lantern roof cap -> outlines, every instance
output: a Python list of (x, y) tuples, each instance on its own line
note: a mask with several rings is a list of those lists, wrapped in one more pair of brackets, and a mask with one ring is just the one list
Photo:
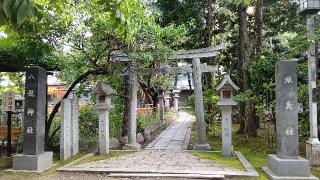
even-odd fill
[(100, 80), (95, 84), (97, 84), (96, 87), (92, 90), (92, 94), (95, 95), (99, 93), (103, 93), (107, 95), (112, 95), (116, 94), (116, 91), (109, 86), (109, 85), (104, 82)]
[(231, 85), (237, 92), (240, 88), (231, 80), (230, 75), (225, 75), (223, 80), (221, 82), (217, 87), (216, 90), (218, 91), (224, 87), (224, 86), (228, 84)]

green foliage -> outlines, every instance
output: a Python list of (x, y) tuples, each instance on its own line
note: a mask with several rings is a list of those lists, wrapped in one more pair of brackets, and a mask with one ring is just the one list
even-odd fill
[(238, 5), (243, 4), (245, 6), (251, 5), (249, 4), (253, 1), (249, 0), (231, 0), (231, 2), (237, 4)]
[(120, 138), (122, 134), (122, 130), (123, 114), (123, 107), (122, 102), (123, 104), (122, 97), (118, 96), (115, 96), (112, 101), (114, 107), (111, 111), (110, 114), (110, 137)]
[[(61, 120), (60, 116), (56, 116), (53, 121), (52, 128), (49, 133), (50, 134), (52, 134), (55, 129), (60, 126), (61, 122)], [(56, 146), (60, 144), (60, 129), (59, 132), (55, 134), (56, 135), (52, 137), (52, 144)]]
[(148, 126), (152, 124), (154, 122), (158, 120), (159, 120), (158, 114), (155, 112), (151, 112), (151, 113), (145, 116), (138, 116), (137, 121), (137, 132), (144, 133), (144, 129)]
[(99, 118), (97, 113), (92, 105), (85, 105), (80, 108), (79, 125), (79, 138), (82, 140), (86, 140), (88, 141), (92, 140), (96, 140), (98, 137), (99, 122)]
[[(98, 113), (95, 109), (94, 105), (84, 105), (80, 107), (79, 128), (79, 136), (81, 140), (84, 140), (89, 141), (98, 139), (99, 127), (99, 118)], [(109, 118), (109, 127), (110, 137), (121, 138), (122, 128), (123, 110), (121, 97), (117, 96), (115, 96), (112, 101), (113, 106), (115, 107), (110, 111)]]
[[(33, 0), (1, 0), (0, 3), (0, 19), (2, 19), (7, 18), (9, 22), (13, 24), (17, 24), (19, 26), (23, 24), (27, 19), (29, 17), (35, 15), (36, 9), (33, 3)], [(0, 26), (2, 23), (3, 25), (5, 21), (0, 21)]]

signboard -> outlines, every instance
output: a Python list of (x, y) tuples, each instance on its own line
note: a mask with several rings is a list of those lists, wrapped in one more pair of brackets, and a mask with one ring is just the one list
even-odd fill
[(3, 96), (2, 101), (3, 111), (7, 112), (11, 112), (15, 111), (15, 92), (3, 92)]

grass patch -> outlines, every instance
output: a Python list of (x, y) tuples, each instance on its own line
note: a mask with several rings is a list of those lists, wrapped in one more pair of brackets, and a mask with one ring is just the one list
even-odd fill
[(229, 167), (237, 169), (242, 171), (246, 171), (244, 167), (243, 167), (241, 162), (239, 161), (237, 157), (233, 156), (234, 157), (223, 157), (220, 152), (206, 152), (192, 151), (192, 154), (202, 159), (208, 159), (213, 161), (224, 165)]
[[(239, 129), (239, 124), (234, 123), (232, 128), (233, 132), (232, 134), (233, 146), (235, 151), (240, 151), (245, 157), (252, 165), (256, 169), (260, 176), (261, 177), (255, 178), (241, 178), (244, 180), (251, 179), (268, 180), (267, 175), (262, 171), (262, 167), (268, 166), (268, 162), (267, 159), (269, 154), (276, 154), (276, 137), (271, 142), (270, 138), (268, 143), (268, 128), (267, 124), (261, 123), (261, 127), (258, 131), (258, 136), (254, 138), (250, 137), (248, 138), (244, 135), (240, 135), (235, 132)], [(211, 146), (216, 151), (221, 151), (222, 144), (221, 131), (221, 126), (219, 122), (214, 125), (210, 125), (208, 135), (208, 141)], [(320, 178), (320, 167), (311, 168), (311, 173), (316, 177)], [(219, 163), (219, 156), (218, 158), (213, 154), (205, 154), (204, 156), (210, 156), (208, 158), (213, 160)], [(304, 142), (300, 142), (300, 150), (301, 156), (304, 156), (302, 152), (305, 152), (305, 147)], [(196, 140), (196, 128), (192, 128), (192, 138), (191, 142)], [(238, 166), (236, 164), (234, 165), (232, 161), (228, 166), (234, 167)], [(226, 164), (224, 160), (221, 164)], [(197, 126), (193, 123), (193, 127)]]
[(28, 178), (26, 179), (33, 178), (37, 178), (41, 179), (42, 178), (53, 174), (56, 173), (56, 169), (57, 169), (65, 165), (70, 163), (75, 160), (84, 156), (88, 154), (85, 152), (79, 152), (78, 154), (70, 158), (65, 161), (60, 161), (58, 160), (56, 154), (53, 160), (56, 165), (44, 172), (40, 174), (38, 173), (20, 172), (5, 172), (6, 169), (2, 168), (1, 170), (0, 168), (0, 180), (1, 178), (6, 179), (13, 179), (11, 180), (19, 179), (23, 179)]
[[(275, 140), (268, 142), (267, 126), (262, 124), (258, 132), (258, 136), (254, 138), (249, 137), (247, 140), (246, 135), (240, 135), (235, 132), (239, 129), (239, 124), (234, 124), (232, 129), (233, 133), (232, 135), (233, 145), (235, 151), (240, 151), (245, 157), (249, 161), (259, 174), (261, 176), (258, 178), (242, 178), (245, 179), (253, 179), (268, 180), (266, 174), (262, 172), (262, 167), (268, 166), (267, 160), (268, 154), (276, 154)], [(216, 150), (221, 150), (222, 144), (221, 131), (221, 127), (220, 123), (214, 125), (209, 128), (210, 132), (208, 133), (209, 137), (209, 144)]]
[(116, 157), (122, 156), (133, 153), (135, 151), (110, 151), (110, 153), (106, 155), (99, 155), (91, 156), (80, 161), (74, 164), (75, 165), (77, 165), (91, 162), (96, 161), (104, 160)]

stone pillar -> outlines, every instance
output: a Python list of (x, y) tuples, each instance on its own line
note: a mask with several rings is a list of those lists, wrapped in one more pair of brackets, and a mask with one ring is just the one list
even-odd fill
[(192, 60), (193, 68), (193, 76), (194, 86), (195, 106), (195, 111), (197, 123), (197, 143), (193, 148), (196, 150), (202, 150), (200, 151), (210, 150), (211, 148), (208, 143), (207, 145), (206, 128), (206, 124), (204, 118), (204, 112), (202, 86), (202, 75), (200, 63), (200, 58), (195, 58)]
[(129, 93), (130, 109), (129, 114), (130, 112), (129, 121), (129, 125), (128, 142), (129, 143), (124, 146), (124, 149), (129, 149), (138, 150), (142, 147), (137, 143), (136, 137), (137, 131), (137, 98), (138, 84), (137, 73), (135, 69), (136, 67), (136, 65), (134, 61), (132, 61), (132, 64), (130, 70), (130, 86)]
[(79, 102), (77, 98), (71, 93), (68, 97), (68, 98), (62, 100), (61, 109), (61, 114), (60, 145), (60, 160), (63, 161), (69, 158), (73, 155), (76, 155), (79, 151), (79, 123), (78, 125), (79, 117)]
[(72, 100), (68, 98), (62, 100), (61, 109), (61, 119), (60, 138), (60, 160), (62, 161), (66, 160), (71, 157), (72, 153), (72, 148), (71, 150), (72, 142), (72, 133), (71, 129), (72, 125), (71, 126), (72, 116), (72, 108), (71, 104)]
[(72, 155), (75, 155), (79, 153), (79, 101), (77, 97), (73, 97), (72, 104), (72, 120), (71, 120), (72, 142), (71, 151)]
[(23, 149), (23, 154), (13, 155), (13, 170), (41, 171), (48, 169), (52, 166), (52, 162), (53, 152), (44, 152), (45, 138), (45, 129), (46, 105), (46, 92), (47, 74), (45, 69), (38, 67), (31, 67), (27, 69), (26, 75), (25, 98), (24, 121), (24, 125), (23, 132), (24, 136)]
[(181, 91), (176, 90), (172, 92), (174, 92), (174, 98), (173, 96), (174, 100), (174, 112), (178, 113), (179, 111), (179, 97), (180, 99), (179, 92)]
[(263, 168), (266, 173), (270, 179), (318, 179), (310, 175), (310, 164), (308, 160), (299, 157), (298, 124), (298, 114), (297, 91), (297, 66), (295, 61), (281, 61), (277, 63), (276, 76), (276, 119), (277, 141), (277, 154), (270, 154), (268, 158), (268, 168)]
[[(316, 91), (317, 69), (317, 61), (316, 56), (318, 52), (317, 53), (316, 43), (313, 42), (310, 46), (308, 52), (308, 76), (309, 82), (308, 80), (309, 100), (309, 110), (310, 132), (310, 137), (308, 141), (306, 143), (306, 158), (311, 162), (309, 163), (313, 166), (319, 166), (320, 164), (320, 142), (318, 138), (317, 117), (317, 107), (316, 96), (315, 89)], [(312, 16), (307, 19), (308, 28), (310, 36), (314, 35), (315, 21), (313, 16)]]
[(223, 105), (221, 106), (222, 122), (221, 120), (222, 126), (222, 155), (228, 157), (232, 156), (233, 149), (232, 142), (232, 106), (230, 105)]
[(160, 107), (159, 112), (159, 117), (161, 122), (165, 121), (164, 120), (164, 96), (162, 93), (158, 95), (159, 107), (160, 105), (159, 109)]
[(99, 154), (102, 155), (109, 154), (109, 143), (110, 139), (109, 134), (109, 107), (108, 107), (104, 109), (98, 109), (99, 117)]

